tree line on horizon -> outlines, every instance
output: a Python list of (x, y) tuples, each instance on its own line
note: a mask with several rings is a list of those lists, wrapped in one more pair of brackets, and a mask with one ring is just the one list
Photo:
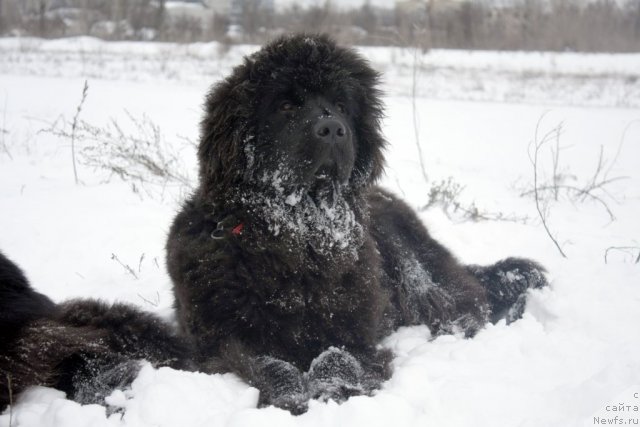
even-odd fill
[(0, 36), (31, 36), (49, 38), (89, 35), (109, 40), (147, 40), (181, 42), (218, 41), (225, 43), (261, 43), (282, 33), (299, 31), (328, 33), (344, 44), (412, 46), (427, 50), (433, 48), (499, 50), (607, 52), (640, 52), (640, 1), (597, 0), (588, 2), (577, 0), (523, 0), (498, 7), (486, 3), (469, 0), (455, 3), (410, 1), (398, 2), (394, 8), (385, 9), (372, 6), (368, 1), (360, 8), (346, 10), (335, 8), (329, 0), (323, 6), (306, 8), (295, 5), (285, 10), (261, 9), (262, 0), (233, 0), (235, 13), (215, 13), (204, 5), (189, 14), (168, 6), (166, 0), (0, 0)]

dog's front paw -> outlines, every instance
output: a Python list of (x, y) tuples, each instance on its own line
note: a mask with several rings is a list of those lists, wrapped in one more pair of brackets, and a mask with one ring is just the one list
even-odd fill
[(494, 323), (505, 318), (508, 324), (522, 317), (526, 303), (526, 293), (528, 289), (537, 289), (547, 286), (548, 282), (545, 275), (546, 269), (534, 261), (520, 258), (508, 258), (489, 266), (468, 266), (468, 270), (475, 275), (486, 290), (487, 296), (491, 311), (491, 321)]
[(363, 385), (364, 371), (359, 361), (352, 355), (348, 352), (331, 346), (330, 348), (318, 356), (312, 363), (309, 371), (307, 375), (309, 394), (311, 398), (326, 401), (331, 399), (339, 403), (345, 401), (351, 396), (363, 394), (365, 390)]
[(306, 412), (308, 397), (306, 390), (305, 382), (302, 374), (295, 366), (285, 361), (271, 357), (265, 356), (258, 359), (259, 372), (258, 375), (258, 384), (254, 384), (260, 389), (259, 407), (272, 405), (290, 411), (293, 415), (298, 415)]
[(135, 360), (110, 360), (98, 358), (89, 358), (84, 363), (82, 367), (78, 369), (73, 376), (73, 391), (70, 396), (73, 400), (82, 404), (95, 404), (104, 405), (106, 397), (110, 395), (115, 389), (122, 389), (130, 386), (137, 376), (141, 367), (141, 361)]

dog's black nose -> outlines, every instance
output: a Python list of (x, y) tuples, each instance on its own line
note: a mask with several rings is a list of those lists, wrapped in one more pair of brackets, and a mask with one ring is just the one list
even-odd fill
[(315, 135), (322, 141), (328, 143), (338, 143), (346, 140), (347, 138), (346, 126), (339, 120), (331, 118), (323, 118), (318, 121), (314, 127)]

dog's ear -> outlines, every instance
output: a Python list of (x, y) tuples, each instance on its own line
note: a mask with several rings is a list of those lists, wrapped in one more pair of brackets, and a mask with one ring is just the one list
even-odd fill
[(354, 52), (349, 65), (351, 72), (351, 78), (357, 82), (357, 99), (359, 110), (359, 116), (356, 122), (358, 139), (358, 151), (352, 180), (352, 184), (358, 186), (367, 185), (375, 182), (382, 174), (385, 166), (384, 157), (384, 150), (387, 144), (382, 134), (380, 121), (383, 117), (383, 104), (381, 100), (381, 93), (378, 87), (380, 77), (379, 73), (372, 69), (366, 60)]
[(208, 192), (213, 190), (219, 193), (224, 189), (228, 189), (241, 180), (246, 173), (247, 165), (245, 146), (252, 137), (255, 126), (253, 125), (254, 103), (256, 96), (256, 85), (250, 80), (252, 60), (246, 59), (244, 64), (237, 67), (230, 77), (214, 86), (206, 96), (204, 117), (201, 123), (201, 132), (198, 153), (200, 168), (200, 181), (202, 189)]

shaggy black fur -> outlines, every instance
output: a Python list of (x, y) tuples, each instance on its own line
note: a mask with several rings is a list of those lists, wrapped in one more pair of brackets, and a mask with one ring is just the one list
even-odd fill
[(383, 112), (377, 88), (378, 75), (355, 51), (337, 46), (326, 36), (299, 35), (280, 38), (250, 56), (208, 94), (199, 147), (200, 186), (173, 221), (167, 245), (167, 264), (174, 284), (177, 314), (182, 331), (193, 343), (201, 369), (210, 372), (233, 371), (261, 390), (261, 405), (273, 404), (296, 413), (304, 411), (309, 398), (344, 400), (351, 395), (372, 392), (390, 375), (389, 354), (376, 347), (381, 338), (401, 325), (427, 324), (434, 334), (459, 331), (471, 336), (488, 321), (504, 318), (527, 290), (546, 284), (542, 268), (528, 260), (509, 259), (490, 267), (462, 267), (444, 247), (432, 239), (414, 212), (397, 198), (374, 185), (383, 170), (384, 141), (378, 125)]
[(0, 411), (28, 386), (39, 385), (51, 386), (66, 392), (68, 397), (83, 403), (104, 403), (104, 399), (113, 389), (127, 385), (133, 380), (139, 369), (139, 360), (145, 359), (155, 364), (183, 368), (188, 367), (189, 349), (182, 339), (175, 336), (161, 320), (152, 315), (125, 304), (108, 305), (94, 300), (74, 300), (56, 305), (48, 298), (34, 291), (19, 268), (0, 252)]
[(77, 300), (57, 304), (32, 289), (21, 270), (0, 253), (0, 411), (27, 386), (40, 384), (59, 388), (81, 403), (102, 403), (112, 389), (128, 385), (139, 371), (139, 360), (185, 369), (194, 367), (209, 372), (235, 372), (260, 390), (260, 405), (272, 404), (301, 414), (310, 398), (343, 400), (353, 395), (370, 393), (390, 376), (390, 353), (376, 347), (380, 339), (401, 325), (427, 324), (434, 334), (459, 331), (470, 337), (488, 321), (517, 320), (524, 308), (526, 290), (546, 285), (543, 268), (531, 261), (511, 258), (487, 267), (460, 265), (444, 247), (432, 239), (414, 212), (394, 196), (374, 186), (383, 170), (383, 141), (378, 124), (383, 112), (377, 87), (378, 74), (354, 51), (336, 46), (328, 37), (302, 35), (280, 38), (248, 58), (208, 94), (199, 150), (200, 187), (174, 219), (167, 245), (167, 263), (174, 285), (177, 313), (182, 335), (177, 337), (166, 324), (154, 316), (124, 304), (107, 305), (94, 300)]
[(24, 326), (35, 319), (49, 315), (55, 311), (55, 304), (47, 297), (34, 291), (30, 286), (23, 272), (0, 252), (0, 326), (0, 352), (4, 353), (10, 344), (19, 334)]

